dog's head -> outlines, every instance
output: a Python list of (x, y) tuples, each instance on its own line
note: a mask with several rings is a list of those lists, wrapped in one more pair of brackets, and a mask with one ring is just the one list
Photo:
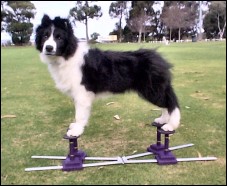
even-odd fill
[(74, 54), (77, 47), (77, 40), (73, 33), (73, 30), (71, 25), (68, 19), (64, 19), (59, 17), (55, 17), (52, 21), (48, 15), (44, 15), (42, 19), (41, 24), (37, 27), (36, 31), (36, 35), (35, 42), (37, 51), (38, 50), (44, 55), (47, 57), (61, 56), (67, 59)]

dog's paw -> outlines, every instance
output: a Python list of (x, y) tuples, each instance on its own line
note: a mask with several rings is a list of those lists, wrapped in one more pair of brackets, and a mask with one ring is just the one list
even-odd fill
[(77, 123), (71, 123), (69, 127), (69, 130), (67, 132), (67, 136), (70, 136), (68, 137), (73, 136), (79, 136), (83, 133), (84, 129), (85, 128), (81, 125)]
[(157, 118), (153, 121), (159, 124), (164, 124), (168, 122), (162, 117), (158, 117), (160, 118)]
[(172, 125), (170, 124), (166, 124), (161, 127), (164, 131), (173, 131), (174, 129)]
[(69, 125), (69, 129), (75, 128), (74, 127), (75, 125), (79, 125), (76, 123), (72, 123)]

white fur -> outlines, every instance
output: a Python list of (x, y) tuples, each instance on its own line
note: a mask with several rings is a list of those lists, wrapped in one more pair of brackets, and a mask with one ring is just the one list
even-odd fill
[(83, 56), (88, 52), (88, 48), (87, 44), (83, 43), (78, 43), (78, 47), (75, 54), (70, 58), (66, 62), (63, 57), (53, 56), (46, 55), (42, 53), (40, 55), (42, 61), (48, 65), (48, 69), (51, 75), (55, 82), (57, 88), (64, 93), (65, 93), (73, 98), (75, 105), (76, 112), (75, 115), (75, 122), (71, 123), (68, 130), (67, 135), (70, 136), (78, 136), (82, 134), (87, 123), (89, 118), (93, 100), (95, 99), (95, 94), (92, 92), (86, 90), (84, 86), (80, 84), (82, 77), (81, 67), (84, 62)]
[(53, 48), (53, 52), (56, 52), (57, 46), (56, 42), (55, 42), (53, 37), (54, 27), (51, 27), (51, 32), (52, 32), (50, 36), (47, 41), (45, 41), (42, 52), (45, 53), (46, 51), (46, 47), (47, 45), (51, 45)]
[(166, 123), (163, 127), (162, 125), (162, 129), (166, 131), (172, 131), (178, 128), (180, 124), (180, 112), (179, 108), (176, 107), (169, 116), (167, 109), (163, 109), (162, 114), (163, 115), (159, 118), (157, 118), (156, 117), (155, 122), (162, 124)]
[(157, 118), (154, 120), (156, 123), (163, 124), (168, 122), (169, 121), (169, 117), (170, 117), (168, 113), (168, 110), (164, 108), (162, 109), (162, 113), (161, 117)]

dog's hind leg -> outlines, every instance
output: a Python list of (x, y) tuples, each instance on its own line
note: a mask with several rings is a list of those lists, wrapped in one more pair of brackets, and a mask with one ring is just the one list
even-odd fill
[[(166, 107), (166, 110), (165, 108), (163, 114), (161, 117), (162, 120), (166, 120), (163, 122), (167, 123), (163, 126), (162, 125), (162, 129), (166, 131), (172, 131), (178, 128), (180, 124), (180, 111), (178, 101), (176, 96), (171, 85), (169, 85), (166, 89), (164, 99), (164, 103)], [(163, 124), (165, 123), (160, 123)]]
[(180, 124), (180, 111), (178, 107), (177, 107), (170, 113), (168, 113), (169, 117), (169, 119), (167, 123), (163, 126), (162, 127), (163, 130), (168, 131), (172, 131), (178, 128)]
[(171, 85), (168, 85), (164, 91), (156, 91), (150, 92), (153, 94), (143, 94), (145, 98), (151, 102), (152, 103), (162, 108), (162, 115), (158, 118), (157, 118), (153, 121), (160, 124), (165, 124), (162, 128), (163, 130), (168, 131), (172, 131), (178, 128), (178, 127), (180, 123), (180, 112), (177, 98), (175, 94)]
[(157, 118), (153, 121), (160, 124), (165, 124), (169, 121), (170, 117), (170, 116), (167, 109), (166, 108), (162, 108), (162, 115), (158, 118)]

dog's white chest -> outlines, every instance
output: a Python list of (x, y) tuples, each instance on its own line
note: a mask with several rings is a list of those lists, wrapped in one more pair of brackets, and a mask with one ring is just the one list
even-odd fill
[(64, 93), (65, 93), (68, 95), (73, 96), (73, 95), (80, 85), (81, 79), (82, 78), (81, 73), (78, 68), (78, 67), (72, 64), (64, 64), (62, 65), (63, 64), (56, 66), (51, 65), (49, 66), (49, 70), (55, 82), (57, 88)]
[(40, 55), (42, 61), (48, 65), (48, 69), (51, 75), (55, 82), (57, 88), (64, 93), (75, 98), (76, 95), (79, 90), (81, 90), (82, 85), (81, 84), (82, 77), (81, 66), (83, 65), (84, 61), (84, 55), (88, 52), (88, 48), (87, 44), (79, 43), (76, 52), (73, 56), (66, 60), (62, 57), (50, 57), (43, 54)]

